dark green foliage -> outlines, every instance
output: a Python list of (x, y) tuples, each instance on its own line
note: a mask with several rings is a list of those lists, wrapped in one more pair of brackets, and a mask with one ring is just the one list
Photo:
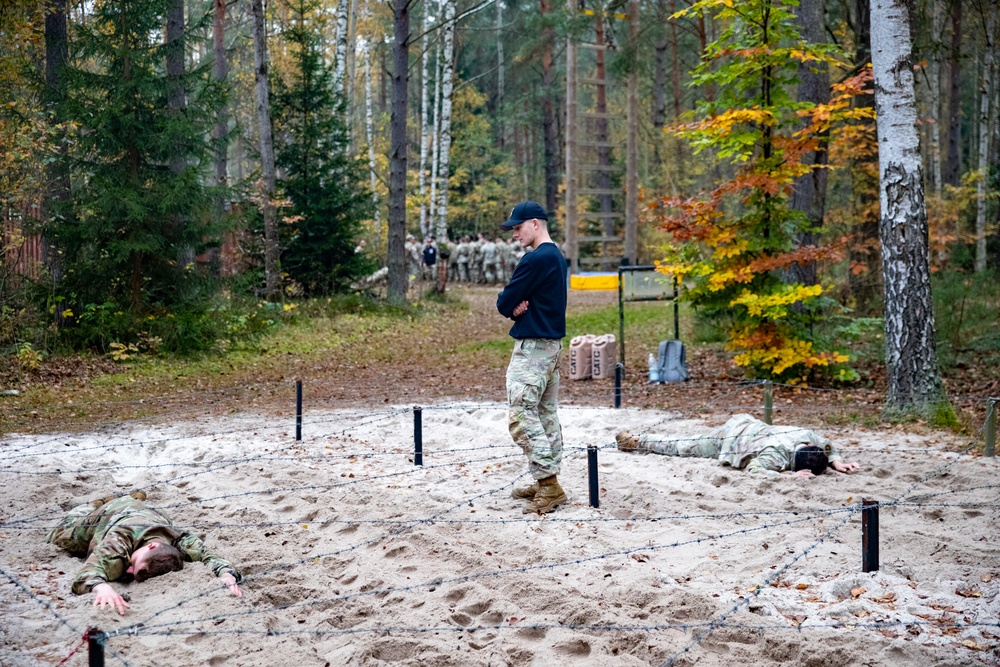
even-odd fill
[(282, 224), (282, 271), (303, 286), (309, 295), (326, 294), (346, 290), (355, 279), (375, 269), (366, 255), (354, 252), (364, 218), (369, 216), (370, 193), (364, 182), (364, 165), (348, 155), (348, 138), (343, 118), (343, 102), (334, 96), (331, 68), (324, 63), (320, 34), (322, 26), (317, 3), (307, 0), (293, 0), (291, 16), (283, 32), (291, 51), (292, 68), (289, 84), (275, 76), (274, 114), (278, 140), (276, 165), (284, 176), (278, 184), (283, 195), (291, 204), (281, 212), (288, 224)]
[[(67, 76), (68, 89), (62, 116), (75, 125), (70, 152), (73, 186), (72, 202), (52, 223), (52, 233), (63, 254), (64, 271), (59, 287), (60, 293), (74, 296), (64, 306), (79, 313), (88, 312), (89, 304), (112, 303), (114, 312), (137, 320), (153, 308), (170, 308), (181, 303), (191, 306), (200, 296), (198, 273), (193, 263), (194, 253), (211, 240), (212, 231), (205, 226), (212, 196), (202, 182), (209, 155), (209, 126), (221, 97), (210, 83), (207, 70), (199, 69), (171, 81), (164, 72), (169, 47), (162, 43), (167, 0), (109, 0), (95, 3), (87, 23), (76, 26)], [(180, 110), (168, 107), (168, 93), (175, 84), (184, 86), (187, 107)]]

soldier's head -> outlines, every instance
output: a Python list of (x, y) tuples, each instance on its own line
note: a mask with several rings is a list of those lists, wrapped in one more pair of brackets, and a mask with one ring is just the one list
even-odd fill
[(808, 470), (814, 475), (819, 475), (823, 473), (829, 464), (828, 456), (822, 448), (811, 445), (795, 450), (793, 471)]
[(171, 545), (161, 542), (153, 541), (135, 550), (132, 554), (127, 572), (132, 575), (137, 583), (153, 577), (183, 569), (183, 559), (180, 551)]

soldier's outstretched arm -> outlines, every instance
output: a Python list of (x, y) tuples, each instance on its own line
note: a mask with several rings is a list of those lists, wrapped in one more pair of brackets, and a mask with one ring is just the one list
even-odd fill
[(93, 587), (92, 591), (95, 595), (93, 606), (103, 609), (107, 606), (117, 610), (120, 615), (124, 615), (126, 609), (131, 607), (118, 592), (113, 589), (111, 585), (107, 583), (102, 583)]

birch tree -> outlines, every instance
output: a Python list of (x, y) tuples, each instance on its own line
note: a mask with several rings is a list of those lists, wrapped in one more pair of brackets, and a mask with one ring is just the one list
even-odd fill
[[(435, 70), (435, 86), (432, 101), (432, 126), (430, 132), (431, 170), (429, 213), (429, 220), (433, 221), (436, 215), (438, 184), (439, 162), (441, 103), (441, 85), (442, 75), (441, 64), (440, 41), (436, 41), (435, 46), (434, 64)], [(422, 228), (422, 233), (426, 235), (428, 231)]]
[(428, 46), (429, 22), (430, 13), (428, 3), (425, 2), (423, 17), (423, 30), (421, 56), (421, 132), (420, 159), (418, 173), (418, 182), (420, 201), (420, 225), (421, 235), (425, 236), (427, 232), (427, 193), (426, 164), (428, 155), (429, 129), (429, 110), (428, 81), (429, 77)]
[(992, 88), (996, 85), (993, 77), (997, 0), (989, 0), (985, 20), (985, 40), (983, 54), (983, 72), (979, 92), (980, 96), (979, 129), (977, 195), (976, 236), (975, 268), (976, 272), (985, 272), (987, 264), (987, 202), (986, 193), (989, 176), (990, 102)]
[(928, 226), (923, 190), (911, 53), (911, 40), (905, 0), (871, 0), (870, 24), (879, 152), (880, 191), (880, 236), (883, 252), (883, 273), (885, 304), (885, 334), (887, 385), (886, 412), (891, 415), (939, 416), (947, 409), (935, 347), (935, 331), (928, 256)]
[(337, 11), (337, 32), (334, 77), (334, 91), (339, 100), (346, 100), (346, 70), (348, 35), (348, 25), (350, 6), (350, 0), (338, 0)]
[(272, 135), (266, 42), (266, 33), (262, 0), (252, 0), (255, 86), (256, 90), (256, 107), (262, 176), (259, 192), (264, 223), (264, 247), (265, 297), (270, 300), (276, 299), (278, 295), (280, 253), (277, 223), (277, 213), (273, 197), (275, 188), (275, 159)]
[(444, 0), (444, 24), (442, 66), (442, 94), (439, 142), (439, 185), (437, 213), (437, 237), (443, 241), (447, 238), (447, 216), (449, 175), (450, 163), (452, 101), (454, 70), (454, 44), (455, 10), (454, 0)]
[(366, 134), (368, 146), (369, 168), (373, 202), (374, 227), (376, 237), (381, 243), (381, 224), (377, 186), (373, 118), (370, 55), (370, 44), (366, 43), (363, 50), (364, 55), (365, 83), (366, 127)]

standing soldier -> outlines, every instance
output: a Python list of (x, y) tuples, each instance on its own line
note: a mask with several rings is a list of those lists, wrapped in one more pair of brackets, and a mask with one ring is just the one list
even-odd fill
[(513, 235), (523, 246), (533, 248), (533, 252), (521, 261), (497, 300), (498, 313), (515, 321), (509, 333), (516, 340), (506, 375), (506, 386), (509, 405), (509, 428), (512, 438), (523, 450), (528, 460), (528, 471), (535, 480), (534, 484), (512, 491), (513, 497), (529, 500), (524, 512), (548, 513), (567, 501), (567, 497), (557, 480), (561, 465), (563, 445), (561, 427), (557, 412), (560, 377), (559, 364), (563, 339), (566, 333), (567, 270), (563, 255), (552, 241), (547, 229), (547, 212), (537, 202), (527, 201), (516, 205), (502, 228), (513, 230)]
[(421, 262), (421, 250), (413, 235), (407, 235), (406, 241), (404, 245), (404, 249), (406, 256), (408, 275), (411, 282), (417, 279), (420, 272)]
[(470, 244), (470, 278), (473, 283), (481, 283), (483, 279), (482, 268), (482, 234), (478, 234)]
[(483, 270), (484, 281), (491, 285), (496, 283), (497, 277), (497, 262), (498, 254), (495, 242), (491, 238), (486, 238), (482, 246)]
[(457, 273), (458, 271), (458, 279), (463, 282), (469, 282), (469, 238), (467, 235), (462, 237), (455, 250)]
[(504, 241), (502, 237), (498, 235), (495, 240), (497, 251), (497, 278), (499, 282), (505, 282), (512, 272), (508, 271), (508, 266), (510, 259), (510, 246)]

